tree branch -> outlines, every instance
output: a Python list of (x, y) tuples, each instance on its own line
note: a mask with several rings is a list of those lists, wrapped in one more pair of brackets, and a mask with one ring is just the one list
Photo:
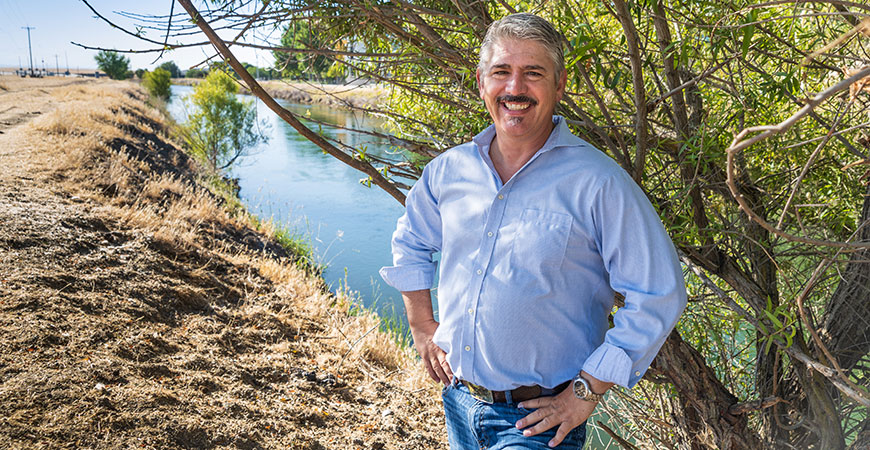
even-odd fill
[[(864, 243), (848, 243), (811, 239), (793, 235), (783, 231), (771, 225), (759, 216), (747, 203), (743, 196), (738, 190), (735, 178), (735, 158), (738, 153), (751, 146), (772, 136), (785, 132), (815, 108), (829, 98), (870, 74), (870, 65), (848, 77), (809, 100), (805, 106), (780, 124), (746, 128), (736, 135), (730, 146), (726, 149), (727, 155), (727, 184), (735, 200), (740, 204), (740, 208), (754, 221), (770, 232), (786, 240), (814, 245), (843, 248), (870, 248), (870, 242)], [(747, 138), (749, 134), (757, 132), (760, 134)]]
[(334, 146), (313, 131), (309, 129), (273, 99), (245, 69), (224, 43), (211, 28), (207, 21), (203, 18), (189, 0), (178, 0), (194, 21), (206, 35), (212, 43), (244, 82), (255, 96), (262, 100), (265, 104), (303, 136), (331, 155), (348, 165), (368, 175), (376, 185), (383, 189), (404, 206), (405, 195), (376, 169), (371, 165), (355, 159)]
[(638, 185), (642, 185), (642, 178), (647, 150), (648, 134), (647, 103), (640, 52), (638, 42), (638, 33), (624, 0), (613, 0), (613, 4), (616, 10), (616, 15), (625, 33), (629, 59), (631, 68), (634, 91), (634, 105), (637, 110), (635, 115), (636, 119), (635, 127), (636, 133), (636, 151), (632, 173), (633, 178)]

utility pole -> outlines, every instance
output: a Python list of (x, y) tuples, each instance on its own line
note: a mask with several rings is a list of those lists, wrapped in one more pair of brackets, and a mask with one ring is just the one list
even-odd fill
[(58, 56), (59, 55), (55, 54), (56, 64), (56, 69), (55, 76), (59, 76), (59, 71)]
[(30, 31), (36, 27), (25, 26), (27, 27), (22, 27), (22, 29), (26, 29), (27, 30), (28, 38), (28, 44), (30, 60), (30, 66), (31, 76), (33, 76), (34, 72), (32, 54)]

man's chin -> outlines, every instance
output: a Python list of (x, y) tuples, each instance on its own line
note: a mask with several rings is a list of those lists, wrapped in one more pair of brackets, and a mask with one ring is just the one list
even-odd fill
[(507, 127), (515, 127), (520, 126), (523, 122), (525, 118), (523, 117), (508, 117), (504, 122)]

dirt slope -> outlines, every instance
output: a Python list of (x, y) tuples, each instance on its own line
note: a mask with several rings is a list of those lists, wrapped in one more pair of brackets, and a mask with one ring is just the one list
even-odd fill
[(0, 78), (0, 406), (0, 448), (163, 448), (420, 449), (445, 447), (438, 398), (421, 378), (408, 350), (395, 347), (370, 316), (349, 314), (348, 301), (325, 293), (321, 282), (297, 269), (292, 256), (221, 206), (222, 201), (197, 184), (196, 165), (166, 138), (159, 114), (143, 104), (144, 96), (132, 84)]

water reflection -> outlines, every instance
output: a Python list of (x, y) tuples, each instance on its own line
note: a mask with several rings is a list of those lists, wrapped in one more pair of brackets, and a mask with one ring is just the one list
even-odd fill
[[(268, 143), (253, 149), (249, 156), (241, 158), (232, 171), (232, 176), (239, 178), (242, 199), (252, 212), (265, 219), (273, 218), (310, 238), (321, 261), (330, 264), (323, 277), (335, 288), (346, 281), (350, 288), (359, 292), (366, 307), (375, 305), (383, 313), (390, 314), (394, 308), (401, 312), (401, 298), (393, 289), (381, 283), (377, 272), (380, 267), (391, 264), (390, 239), (396, 221), (403, 211), (401, 205), (380, 189), (366, 187), (359, 182), (366, 175), (340, 162), (300, 135), (263, 104), (258, 101), (257, 114), (267, 125)], [(301, 105), (278, 101), (288, 110), (320, 122), (336, 124), (347, 128), (379, 131), (383, 123), (375, 117), (317, 105)], [(364, 144), (370, 154), (384, 157), (393, 151), (390, 147), (372, 136), (327, 126), (308, 123), (309, 127), (327, 137), (358, 148)], [(169, 105), (170, 113), (178, 120), (183, 120), (182, 102), (173, 100)], [(172, 86), (174, 99), (192, 92), (192, 87)]]

